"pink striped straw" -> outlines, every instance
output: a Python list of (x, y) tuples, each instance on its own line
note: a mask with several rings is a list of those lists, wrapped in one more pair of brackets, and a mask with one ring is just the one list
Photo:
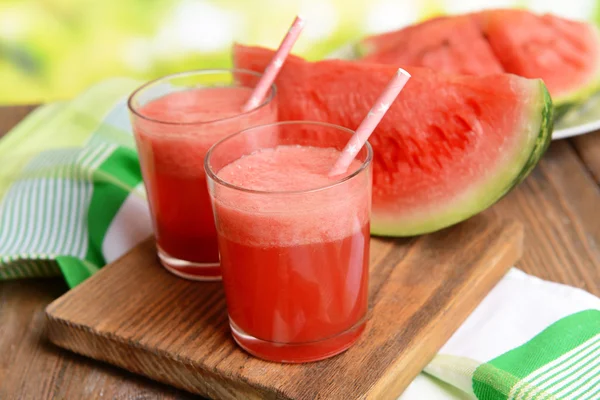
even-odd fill
[(391, 105), (410, 78), (411, 76), (408, 72), (400, 67), (397, 72), (384, 90), (380, 95), (347, 144), (329, 173), (330, 177), (344, 174), (360, 150), (364, 145)]
[(306, 22), (299, 16), (296, 17), (287, 33), (269, 64), (266, 68), (261, 78), (257, 84), (250, 97), (244, 105), (241, 111), (246, 112), (257, 107), (263, 99), (274, 81), (282, 66), (299, 36)]

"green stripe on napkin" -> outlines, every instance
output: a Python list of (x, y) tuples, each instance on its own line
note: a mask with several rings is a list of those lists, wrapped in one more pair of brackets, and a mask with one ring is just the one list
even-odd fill
[(473, 390), (479, 399), (561, 399), (565, 398), (584, 399), (597, 399), (600, 388), (600, 310), (588, 310), (568, 316), (551, 325), (528, 342), (478, 367), (473, 376)]

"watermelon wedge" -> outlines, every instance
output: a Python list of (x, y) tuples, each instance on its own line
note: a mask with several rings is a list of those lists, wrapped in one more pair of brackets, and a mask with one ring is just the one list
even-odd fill
[(550, 14), (538, 15), (522, 10), (496, 10), (478, 13), (475, 16), (492, 49), (505, 71), (529, 78), (542, 78), (549, 89), (556, 106), (563, 106), (556, 112), (561, 114), (569, 105), (583, 102), (600, 89), (600, 34), (597, 28), (590, 24), (568, 20)]
[(504, 71), (485, 38), (481, 33), (479, 23), (469, 16), (459, 16), (457, 17), (441, 17), (426, 21), (419, 25), (410, 26), (390, 35), (384, 41), (380, 36), (365, 40), (362, 44), (363, 48), (362, 52), (367, 54), (361, 61), (370, 62), (427, 67), (441, 71), (451, 73), (477, 75), (500, 73)]
[[(505, 194), (529, 173), (549, 144), (552, 126), (552, 102), (543, 82), (505, 74), (482, 76), (452, 76), (433, 72), (429, 69), (408, 67), (412, 78), (387, 113), (370, 139), (374, 152), (372, 230), (374, 234), (390, 236), (408, 236), (434, 231), (459, 222), (487, 208)], [(324, 121), (356, 129), (397, 68), (389, 65), (360, 63), (341, 60), (328, 60), (310, 63), (298, 57), (289, 56), (276, 81), (279, 93), (279, 116), (281, 120), (309, 120)], [(234, 49), (234, 65), (239, 68), (263, 71), (274, 54), (272, 50), (236, 45)]]
[(377, 62), (428, 67), (444, 72), (480, 75), (502, 71), (525, 77), (543, 79), (553, 98), (555, 106), (560, 108), (557, 113), (561, 113), (570, 105), (583, 102), (600, 89), (600, 35), (597, 28), (587, 23), (572, 21), (548, 14), (537, 15), (525, 10), (498, 9), (463, 15), (441, 17), (399, 30), (366, 38), (357, 45), (357, 51), (365, 62)]

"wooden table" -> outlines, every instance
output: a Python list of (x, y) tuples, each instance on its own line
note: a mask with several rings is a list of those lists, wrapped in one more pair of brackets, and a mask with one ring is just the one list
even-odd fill
[[(526, 239), (525, 254), (517, 266), (526, 272), (548, 280), (564, 283), (582, 288), (600, 297), (600, 131), (568, 140), (554, 142), (539, 165), (522, 184), (487, 212), (519, 218), (526, 226)], [(53, 279), (0, 282), (0, 399), (73, 399), (77, 398), (136, 399), (156, 398), (163, 399), (186, 399), (194, 396), (133, 375), (116, 368), (85, 359), (54, 347), (44, 339), (44, 307), (68, 289), (63, 280)], [(32, 107), (0, 107), (0, 137), (34, 108)]]

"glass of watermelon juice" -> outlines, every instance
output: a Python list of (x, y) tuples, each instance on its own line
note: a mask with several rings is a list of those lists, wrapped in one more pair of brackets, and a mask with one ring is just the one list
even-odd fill
[(291, 121), (250, 128), (220, 141), (211, 148), (205, 160), (205, 169), (215, 217), (230, 324), (233, 336), (239, 345), (253, 355), (272, 361), (297, 363), (320, 360), (344, 351), (356, 341), (364, 329), (367, 313), (371, 194), (372, 186), (372, 150), (369, 144), (365, 145), (343, 177), (329, 178), (328, 173), (353, 132), (340, 126), (316, 122)]
[(202, 70), (166, 76), (146, 84), (133, 93), (129, 99), (130, 114), (152, 217), (159, 259), (168, 270), (181, 277), (197, 280), (220, 280), (219, 256), (216, 233), (204, 170), (204, 158), (210, 146), (221, 139), (248, 127), (277, 121), (276, 89), (273, 85), (265, 100), (257, 107), (247, 112), (240, 111), (261, 75), (252, 71), (238, 70)]

